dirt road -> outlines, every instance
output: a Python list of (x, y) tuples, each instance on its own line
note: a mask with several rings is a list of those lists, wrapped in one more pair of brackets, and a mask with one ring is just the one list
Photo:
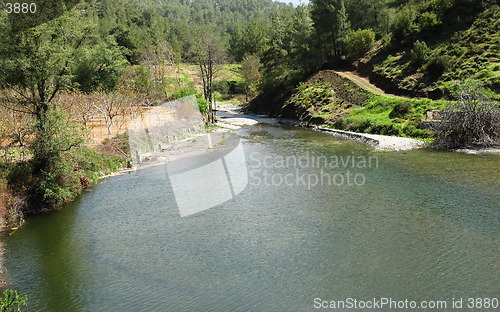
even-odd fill
[(405, 98), (400, 96), (392, 94), (387, 93), (383, 90), (372, 84), (367, 78), (359, 76), (354, 72), (348, 71), (336, 71), (334, 72), (341, 76), (350, 80), (360, 87), (366, 90), (376, 94), (383, 95), (396, 98)]

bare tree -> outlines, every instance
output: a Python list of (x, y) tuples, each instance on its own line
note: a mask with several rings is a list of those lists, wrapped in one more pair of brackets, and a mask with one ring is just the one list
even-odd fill
[(29, 137), (33, 134), (33, 130), (30, 126), (34, 119), (31, 115), (26, 114), (10, 109), (0, 106), (0, 113), (2, 117), (0, 120), (0, 143), (4, 142), (10, 145), (18, 144), (22, 147), (26, 146), (28, 142)]
[(74, 91), (72, 92), (66, 92), (59, 94), (57, 100), (60, 104), (63, 109), (67, 112), (69, 116), (72, 120), (76, 120), (83, 125), (86, 129), (91, 129), (93, 125), (92, 123), (94, 119), (98, 112), (96, 108), (95, 101), (96, 100), (95, 96), (83, 93), (79, 91)]
[(134, 94), (125, 92), (122, 90), (109, 93), (100, 92), (95, 94), (94, 108), (100, 113), (100, 115), (104, 118), (108, 132), (108, 135), (112, 135), (112, 126), (118, 126), (120, 130), (127, 120), (128, 116), (133, 116), (136, 112), (136, 105), (135, 105), (137, 98)]
[(156, 45), (152, 45), (147, 47), (145, 52), (142, 56), (141, 60), (141, 64), (151, 69), (154, 80), (161, 82), (167, 74), (166, 67), (175, 67), (176, 61), (175, 53), (171, 45), (167, 41), (163, 41)]
[(108, 131), (108, 135), (112, 135), (112, 128), (114, 124), (114, 120), (121, 112), (120, 102), (116, 100), (116, 93), (110, 93), (108, 94), (103, 92), (95, 93), (96, 99), (95, 103), (94, 101), (94, 106), (96, 109), (104, 119)]

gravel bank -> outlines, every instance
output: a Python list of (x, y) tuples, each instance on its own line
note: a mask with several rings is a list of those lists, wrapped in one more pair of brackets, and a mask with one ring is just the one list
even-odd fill
[(375, 149), (380, 150), (394, 150), (398, 151), (415, 149), (417, 148), (421, 148), (425, 146), (425, 142), (419, 140), (408, 138), (401, 137), (370, 134), (359, 133), (339, 130), (321, 127), (316, 128), (321, 131), (330, 133), (334, 135), (356, 140), (365, 143), (372, 145)]
[[(371, 145), (378, 150), (394, 150), (398, 151), (415, 149), (424, 147), (425, 142), (419, 140), (408, 138), (360, 133), (338, 130), (322, 127), (316, 127), (317, 130), (329, 133), (338, 136), (359, 141)], [(219, 118), (219, 125), (227, 128), (243, 126), (244, 125), (252, 125), (258, 123), (264, 123), (279, 124), (278, 120), (268, 117), (245, 114), (243, 114), (239, 106), (225, 103), (220, 103), (216, 106), (218, 110), (217, 115)], [(290, 122), (285, 122), (285, 124), (290, 124)], [(294, 122), (294, 124), (298, 124), (298, 122)]]

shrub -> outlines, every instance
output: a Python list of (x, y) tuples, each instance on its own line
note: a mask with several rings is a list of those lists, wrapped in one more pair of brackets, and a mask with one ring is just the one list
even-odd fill
[[(82, 147), (69, 153), (68, 160), (72, 163), (74, 168), (73, 171), (77, 172), (79, 176), (83, 175), (95, 182), (96, 177), (104, 175), (117, 170), (121, 167), (125, 165), (125, 159), (127, 159), (131, 156), (127, 155), (118, 156), (107, 152), (99, 152), (94, 149), (86, 147)], [(92, 176), (94, 172), (97, 176)]]
[(348, 55), (349, 59), (356, 59), (362, 56), (372, 48), (375, 38), (375, 32), (371, 29), (363, 29), (365, 30), (358, 29), (358, 30), (350, 33), (346, 36), (345, 41), (345, 45)]
[(500, 108), (493, 103), (489, 102), (484, 92), (481, 91), (482, 87), (481, 83), (469, 80), (457, 84), (459, 89), (458, 96), (458, 103), (451, 106), (443, 112), (441, 123), (437, 126), (435, 135), (436, 139), (433, 143), (435, 147), (448, 149), (479, 146), (494, 146), (500, 144)]
[(414, 46), (412, 50), (411, 51), (411, 63), (416, 66), (419, 66), (426, 63), (428, 60), (431, 50), (426, 44), (424, 41), (421, 42), (417, 40), (414, 44)]
[(198, 93), (195, 88), (191, 87), (187, 87), (189, 88), (183, 88), (179, 91), (173, 94), (173, 98), (176, 99), (192, 95), (195, 95), (198, 103), (198, 107), (201, 113), (206, 116), (208, 113), (209, 102), (204, 98), (202, 94)]
[(389, 116), (391, 119), (398, 118), (402, 118), (406, 115), (413, 111), (412, 105), (411, 104), (407, 102), (402, 102), (404, 103), (400, 103), (396, 104), (394, 108), (389, 115)]
[(439, 18), (438, 15), (432, 12), (423, 12), (418, 21), (419, 28), (423, 31), (426, 31), (431, 32), (437, 29), (442, 23)]
[(17, 291), (9, 289), (7, 289), (3, 291), (3, 295), (0, 299), (0, 311), (3, 312), (12, 312), (21, 311), (21, 306), (26, 306), (28, 299), (26, 296), (20, 296)]
[(447, 69), (449, 66), (449, 58), (445, 56), (438, 56), (440, 55), (431, 57), (425, 67), (425, 72), (430, 78), (435, 79), (439, 78)]
[(9, 187), (11, 188), (13, 192), (18, 193), (25, 193), (31, 186), (31, 176), (33, 168), (32, 169), (31, 163), (25, 162), (20, 162), (13, 164), (10, 169), (9, 167), (7, 179)]

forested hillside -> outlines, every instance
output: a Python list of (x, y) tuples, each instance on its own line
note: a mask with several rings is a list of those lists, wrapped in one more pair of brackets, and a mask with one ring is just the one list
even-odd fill
[[(298, 24), (289, 19), (283, 18), (282, 23), (290, 22), (280, 36), (270, 35), (273, 45), (280, 44), (279, 53), (274, 53), (274, 49), (267, 49), (262, 58), (265, 71), (263, 84), (264, 88), (276, 85), (282, 91), (289, 80), (292, 86), (319, 68), (342, 69), (357, 70), (361, 75), (369, 76), (372, 81), (387, 91), (411, 96), (430, 97), (434, 98), (445, 97), (451, 98), (452, 81), (471, 78), (482, 81), (486, 88), (496, 93), (500, 90), (499, 44), (500, 36), (499, 14), (500, 10), (497, 1), (483, 0), (399, 0), (371, 1), (330, 0), (326, 1), (312, 1), (304, 14), (306, 19), (301, 19), (301, 43), (297, 44), (298, 38), (296, 29)], [(300, 7), (293, 14), (298, 14)]]

